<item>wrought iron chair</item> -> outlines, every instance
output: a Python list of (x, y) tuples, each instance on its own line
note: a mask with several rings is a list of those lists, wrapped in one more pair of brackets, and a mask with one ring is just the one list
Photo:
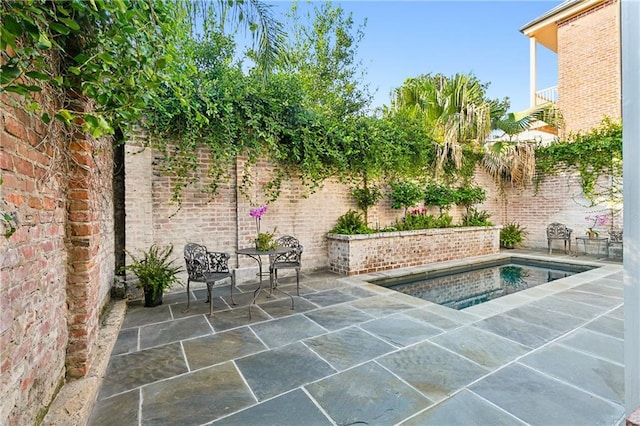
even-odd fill
[(548, 225), (546, 230), (548, 242), (548, 253), (551, 254), (552, 252), (552, 240), (564, 240), (564, 247), (565, 255), (567, 252), (567, 242), (568, 244), (569, 252), (571, 252), (571, 234), (573, 230), (565, 225), (561, 223), (552, 223)]
[(284, 247), (291, 248), (291, 250), (281, 254), (274, 254), (270, 255), (270, 278), (272, 281), (274, 287), (277, 287), (277, 274), (279, 269), (295, 269), (296, 273), (296, 292), (299, 297), (299, 275), (301, 267), (301, 258), (303, 251), (303, 247), (298, 239), (288, 235), (278, 238), (278, 247)]
[(185, 312), (189, 309), (190, 303), (190, 282), (199, 282), (206, 283), (207, 287), (207, 299), (206, 303), (210, 303), (210, 315), (213, 315), (212, 287), (218, 282), (231, 277), (230, 293), (231, 303), (235, 305), (233, 298), (233, 289), (235, 285), (235, 276), (228, 266), (229, 254), (225, 252), (209, 252), (205, 246), (194, 243), (188, 243), (184, 249), (184, 256), (188, 273), (187, 288), (188, 301)]
[(609, 236), (607, 242), (607, 257), (611, 256), (610, 255), (610, 251), (609, 250), (611, 246), (619, 246), (622, 250), (623, 246), (623, 230), (619, 229), (617, 230), (613, 229), (608, 232)]

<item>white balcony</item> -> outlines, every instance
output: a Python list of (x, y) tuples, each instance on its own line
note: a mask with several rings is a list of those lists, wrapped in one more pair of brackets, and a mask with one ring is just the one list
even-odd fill
[(535, 105), (539, 105), (550, 102), (557, 103), (558, 99), (558, 86), (554, 86), (540, 90), (535, 92)]

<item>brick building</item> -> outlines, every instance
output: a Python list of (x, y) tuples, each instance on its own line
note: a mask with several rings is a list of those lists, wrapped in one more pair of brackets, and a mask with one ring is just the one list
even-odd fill
[[(520, 31), (530, 39), (530, 104), (533, 106), (545, 101), (556, 101), (565, 121), (564, 134), (581, 131), (586, 131), (598, 126), (605, 116), (617, 120), (621, 118), (621, 69), (620, 36), (620, 4), (618, 0), (566, 0), (546, 13), (523, 26)], [(537, 60), (536, 51), (538, 43), (556, 53), (558, 58), (558, 84), (556, 88), (537, 89), (536, 84)]]

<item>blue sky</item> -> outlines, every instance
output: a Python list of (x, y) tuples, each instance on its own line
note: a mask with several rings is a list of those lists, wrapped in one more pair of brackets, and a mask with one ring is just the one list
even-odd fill
[[(350, 0), (331, 2), (340, 6), (347, 12), (352, 12), (355, 24), (362, 24), (366, 20), (365, 35), (359, 46), (359, 57), (367, 73), (364, 79), (375, 93), (373, 107), (390, 103), (389, 92), (403, 84), (405, 79), (427, 73), (441, 73), (448, 75), (473, 72), (482, 82), (491, 82), (487, 93), (490, 98), (510, 98), (512, 111), (519, 111), (529, 107), (529, 39), (518, 31), (523, 25), (543, 14), (562, 1), (534, 1), (368, 1)], [(557, 65), (556, 54), (538, 45), (538, 90), (557, 85)], [(290, 9), (290, 1), (265, 1), (272, 6), (276, 17)]]

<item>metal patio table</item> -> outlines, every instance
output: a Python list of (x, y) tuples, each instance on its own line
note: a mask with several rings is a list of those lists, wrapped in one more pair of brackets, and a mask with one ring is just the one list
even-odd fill
[(276, 286), (274, 286), (273, 276), (271, 272), (271, 261), (277, 257), (276, 255), (284, 254), (292, 250), (288, 247), (278, 247), (268, 250), (258, 250), (254, 247), (249, 248), (245, 248), (237, 250), (235, 254), (248, 256), (256, 261), (258, 265), (259, 271), (257, 275), (259, 278), (259, 285), (254, 292), (254, 295), (251, 303), (249, 306), (249, 317), (251, 320), (251, 305), (255, 304), (255, 302), (263, 288), (262, 287), (263, 278), (267, 273), (263, 272), (263, 265), (261, 257), (264, 256), (269, 256), (269, 298), (274, 290), (277, 290), (291, 298), (292, 308), (294, 310), (294, 301), (293, 296), (281, 290)]

